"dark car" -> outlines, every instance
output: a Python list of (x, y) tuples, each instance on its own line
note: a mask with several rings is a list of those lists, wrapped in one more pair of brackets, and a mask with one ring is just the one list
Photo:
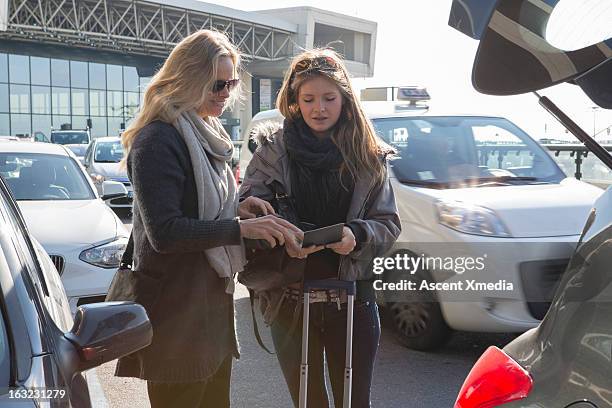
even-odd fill
[[(515, 407), (562, 408), (612, 408), (612, 186), (605, 193), (595, 202), (569, 264), (562, 276), (548, 312), (539, 326), (523, 334), (502, 349), (490, 347), (475, 364), (460, 390), (455, 408)], [(454, 0), (449, 25), (480, 41), (472, 76), (475, 89), (487, 94), (508, 95), (536, 91), (558, 83), (567, 82), (577, 85), (600, 107), (612, 110), (612, 38), (573, 51), (564, 51), (548, 43), (545, 35), (549, 19), (560, 0)], [(536, 94), (542, 106), (550, 112), (596, 156), (607, 168), (612, 169), (612, 156), (547, 98)], [(611, 6), (603, 1), (589, 1), (588, 10), (593, 17)], [(587, 5), (580, 3), (584, 11)]]
[(79, 307), (74, 318), (70, 314), (68, 303), (59, 275), (52, 262), (39, 243), (29, 234), (21, 214), (4, 181), (0, 178), (0, 407), (91, 407), (87, 381), (82, 372), (147, 346), (152, 338), (151, 324), (142, 306), (128, 302), (98, 303)]

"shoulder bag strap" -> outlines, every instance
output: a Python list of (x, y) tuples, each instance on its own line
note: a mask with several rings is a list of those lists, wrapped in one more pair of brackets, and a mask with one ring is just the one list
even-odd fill
[(133, 259), (133, 249), (134, 245), (133, 240), (133, 235), (131, 232), (129, 238), (128, 243), (122, 257), (120, 264), (120, 268), (130, 268), (132, 267)]
[(254, 292), (252, 289), (248, 289), (249, 291), (250, 302), (254, 333), (257, 341), (261, 348), (262, 347), (267, 353), (271, 354), (275, 354), (275, 353), (269, 350), (263, 342), (259, 332), (257, 320), (255, 314), (254, 298), (255, 296)]

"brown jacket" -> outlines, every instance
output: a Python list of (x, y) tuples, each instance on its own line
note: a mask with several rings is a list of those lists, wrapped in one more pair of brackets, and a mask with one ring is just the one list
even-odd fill
[[(364, 241), (359, 243), (359, 249), (341, 257), (338, 278), (347, 281), (368, 280), (374, 276), (370, 265), (374, 257), (384, 255), (392, 246), (400, 234), (401, 225), (392, 187), (388, 178), (379, 186), (367, 172), (361, 171), (355, 183), (353, 195), (347, 216), (347, 221), (358, 222), (366, 233)], [(291, 196), (291, 187), (289, 171), (289, 159), (284, 141), (282, 129), (266, 126), (257, 129), (255, 136), (258, 142), (258, 147), (246, 170), (245, 177), (240, 188), (240, 200), (252, 195), (269, 201), (274, 197), (269, 185), (275, 181), (279, 182), (287, 193)], [(280, 291), (260, 294), (262, 311), (266, 322), (270, 323), (274, 318), (279, 305)]]

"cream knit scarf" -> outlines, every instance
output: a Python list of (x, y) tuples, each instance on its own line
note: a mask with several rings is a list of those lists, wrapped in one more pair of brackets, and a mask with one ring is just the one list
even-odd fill
[[(202, 118), (194, 111), (189, 111), (183, 113), (173, 124), (183, 138), (188, 148), (194, 173), (198, 198), (198, 213), (200, 220), (218, 220), (231, 219), (237, 216), (238, 200), (236, 182), (233, 176), (229, 165), (233, 152), (233, 145), (229, 136), (217, 118), (212, 117)], [(207, 259), (220, 278), (226, 279), (226, 293), (234, 293), (234, 278), (235, 274), (242, 271), (245, 263), (244, 251), (241, 245), (233, 245), (212, 248), (204, 250)]]

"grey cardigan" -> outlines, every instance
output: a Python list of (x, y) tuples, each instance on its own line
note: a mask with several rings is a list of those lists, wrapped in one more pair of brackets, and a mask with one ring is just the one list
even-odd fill
[[(400, 235), (401, 225), (392, 187), (388, 178), (378, 185), (368, 172), (362, 171), (357, 177), (352, 198), (347, 215), (347, 222), (357, 223), (365, 233), (362, 237), (363, 241), (359, 243), (359, 248), (346, 256), (341, 256), (338, 277), (339, 279), (351, 281), (368, 280), (374, 276), (370, 265), (374, 257), (384, 255), (392, 246)], [(240, 200), (252, 195), (267, 200), (273, 199), (273, 193), (269, 186), (274, 181), (280, 182), (287, 194), (291, 196), (291, 186), (289, 172), (289, 159), (283, 137), (282, 129), (276, 129), (264, 126), (256, 130), (255, 136), (258, 141), (258, 147), (246, 170), (245, 177), (240, 188)], [(269, 323), (274, 319), (281, 300), (281, 293), (276, 291), (260, 294), (260, 304), (265, 320)]]

